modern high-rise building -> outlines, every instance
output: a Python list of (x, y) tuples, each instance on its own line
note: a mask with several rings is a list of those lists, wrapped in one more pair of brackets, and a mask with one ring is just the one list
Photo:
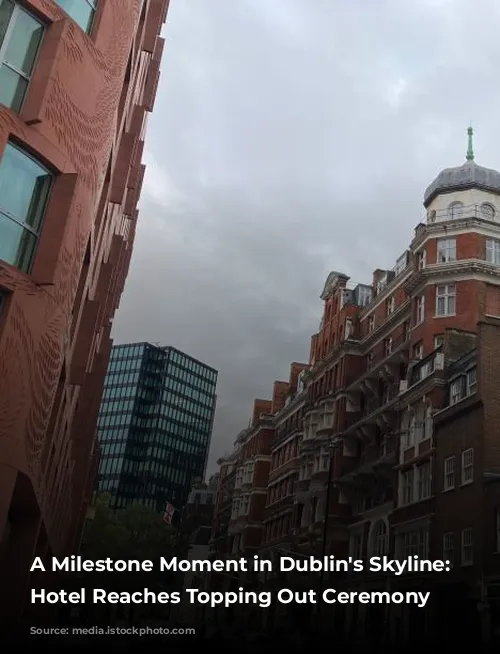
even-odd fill
[(162, 347), (146, 343), (137, 343), (113, 346), (99, 418), (98, 432), (101, 449), (98, 491), (111, 493), (114, 499), (113, 504), (117, 509), (133, 502), (141, 502), (160, 511), (168, 500), (179, 510), (185, 502), (195, 479), (204, 477), (211, 438), (216, 402), (217, 371), (172, 347)]
[(60, 556), (76, 553), (92, 490), (98, 456), (96, 429), (100, 400), (111, 348), (111, 324), (126, 279), (138, 216), (137, 205), (145, 169), (141, 164), (147, 116), (154, 104), (164, 40), (158, 36), (166, 17), (168, 0), (0, 0), (0, 541), (0, 565), (2, 616), (6, 623), (20, 614), (31, 580), (29, 571), (33, 556)]

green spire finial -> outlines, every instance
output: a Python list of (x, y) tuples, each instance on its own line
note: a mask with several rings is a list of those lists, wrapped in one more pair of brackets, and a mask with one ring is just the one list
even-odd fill
[(468, 135), (468, 148), (466, 157), (467, 161), (472, 161), (474, 160), (473, 139), (473, 129), (470, 125), (467, 131)]

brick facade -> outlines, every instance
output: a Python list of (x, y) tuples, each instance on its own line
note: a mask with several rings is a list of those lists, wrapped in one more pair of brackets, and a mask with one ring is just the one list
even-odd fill
[(7, 145), (12, 143), (51, 171), (53, 182), (33, 262), (28, 273), (0, 260), (0, 292), (4, 298), (0, 318), (0, 529), (2, 540), (2, 591), (5, 596), (4, 618), (18, 614), (28, 582), (29, 563), (36, 551), (39, 556), (71, 554), (77, 552), (97, 465), (96, 423), (111, 346), (110, 329), (127, 276), (138, 217), (137, 206), (145, 171), (142, 161), (147, 115), (154, 103), (164, 40), (158, 36), (167, 14), (168, 0), (107, 0), (98, 2), (92, 28), (87, 35), (53, 0), (21, 0), (18, 8), (31, 12), (45, 28), (24, 103), (18, 113), (0, 104), (0, 167)]
[[(495, 482), (500, 472), (499, 419), (499, 328), (494, 318), (500, 317), (500, 189), (484, 188), (474, 182), (444, 188), (426, 197), (427, 219), (417, 225), (410, 245), (390, 270), (376, 269), (370, 284), (350, 288), (348, 276), (334, 271), (328, 276), (322, 295), (323, 313), (318, 332), (312, 336), (310, 360), (298, 387), (291, 388), (285, 406), (269, 417), (269, 429), (274, 429), (261, 554), (288, 549), (298, 556), (321, 554), (326, 530), (326, 553), (357, 558), (383, 555), (404, 558), (416, 553), (422, 558), (443, 558), (443, 548), (454, 533), (456, 565), (436, 591), (435, 607), (425, 618), (401, 607), (388, 612), (363, 609), (329, 610), (340, 631), (351, 638), (416, 640), (439, 626), (448, 630), (465, 605), (464, 628), (475, 634), (484, 629), (485, 611), (477, 606), (486, 601), (481, 574), (489, 560), (491, 575), (497, 575), (493, 541), (500, 550), (500, 493)], [(409, 582), (408, 576), (398, 580), (357, 575), (344, 582), (352, 590), (396, 588)], [(456, 489), (444, 490), (445, 466), (450, 466), (451, 457), (455, 457)], [(461, 606), (445, 613), (438, 607), (448, 602), (440, 592), (465, 599)], [(411, 583), (436, 587), (436, 579), (415, 576)], [(463, 485), (458, 475), (468, 477)]]

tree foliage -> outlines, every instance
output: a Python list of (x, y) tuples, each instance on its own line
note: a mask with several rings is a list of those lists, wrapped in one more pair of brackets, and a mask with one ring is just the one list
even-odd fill
[(90, 526), (88, 538), (84, 544), (85, 555), (92, 559), (100, 559), (109, 557), (115, 559), (136, 559), (141, 560), (150, 559), (156, 561), (162, 556), (168, 557), (172, 555), (176, 534), (175, 530), (162, 522), (161, 516), (155, 511), (144, 505), (138, 503), (130, 505), (125, 509), (113, 510), (110, 505), (112, 497), (108, 494), (103, 494), (97, 497), (95, 509), (95, 517)]
[(114, 572), (98, 573), (92, 579), (102, 587), (119, 591), (146, 584), (150, 588), (157, 585), (166, 586), (170, 582), (168, 573), (160, 572), (160, 557), (171, 558), (174, 554), (177, 543), (177, 531), (163, 523), (161, 515), (155, 511), (141, 504), (133, 504), (123, 509), (115, 510), (111, 509), (111, 495), (103, 494), (96, 499), (95, 514), (82, 547), (83, 557), (94, 561), (108, 558), (126, 560), (151, 560), (154, 566), (152, 571), (127, 574)]

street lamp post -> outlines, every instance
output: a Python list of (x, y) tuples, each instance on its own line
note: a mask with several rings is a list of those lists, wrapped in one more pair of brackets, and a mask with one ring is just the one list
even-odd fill
[(333, 477), (335, 445), (331, 441), (328, 446), (329, 450), (329, 458), (328, 477), (326, 491), (326, 497), (325, 514), (323, 526), (322, 543), (322, 567), (320, 573), (318, 588), (318, 616), (321, 616), (322, 600), (322, 596), (324, 585), (324, 576), (325, 572), (323, 564), (326, 556), (328, 535), (329, 515), (331, 492)]

